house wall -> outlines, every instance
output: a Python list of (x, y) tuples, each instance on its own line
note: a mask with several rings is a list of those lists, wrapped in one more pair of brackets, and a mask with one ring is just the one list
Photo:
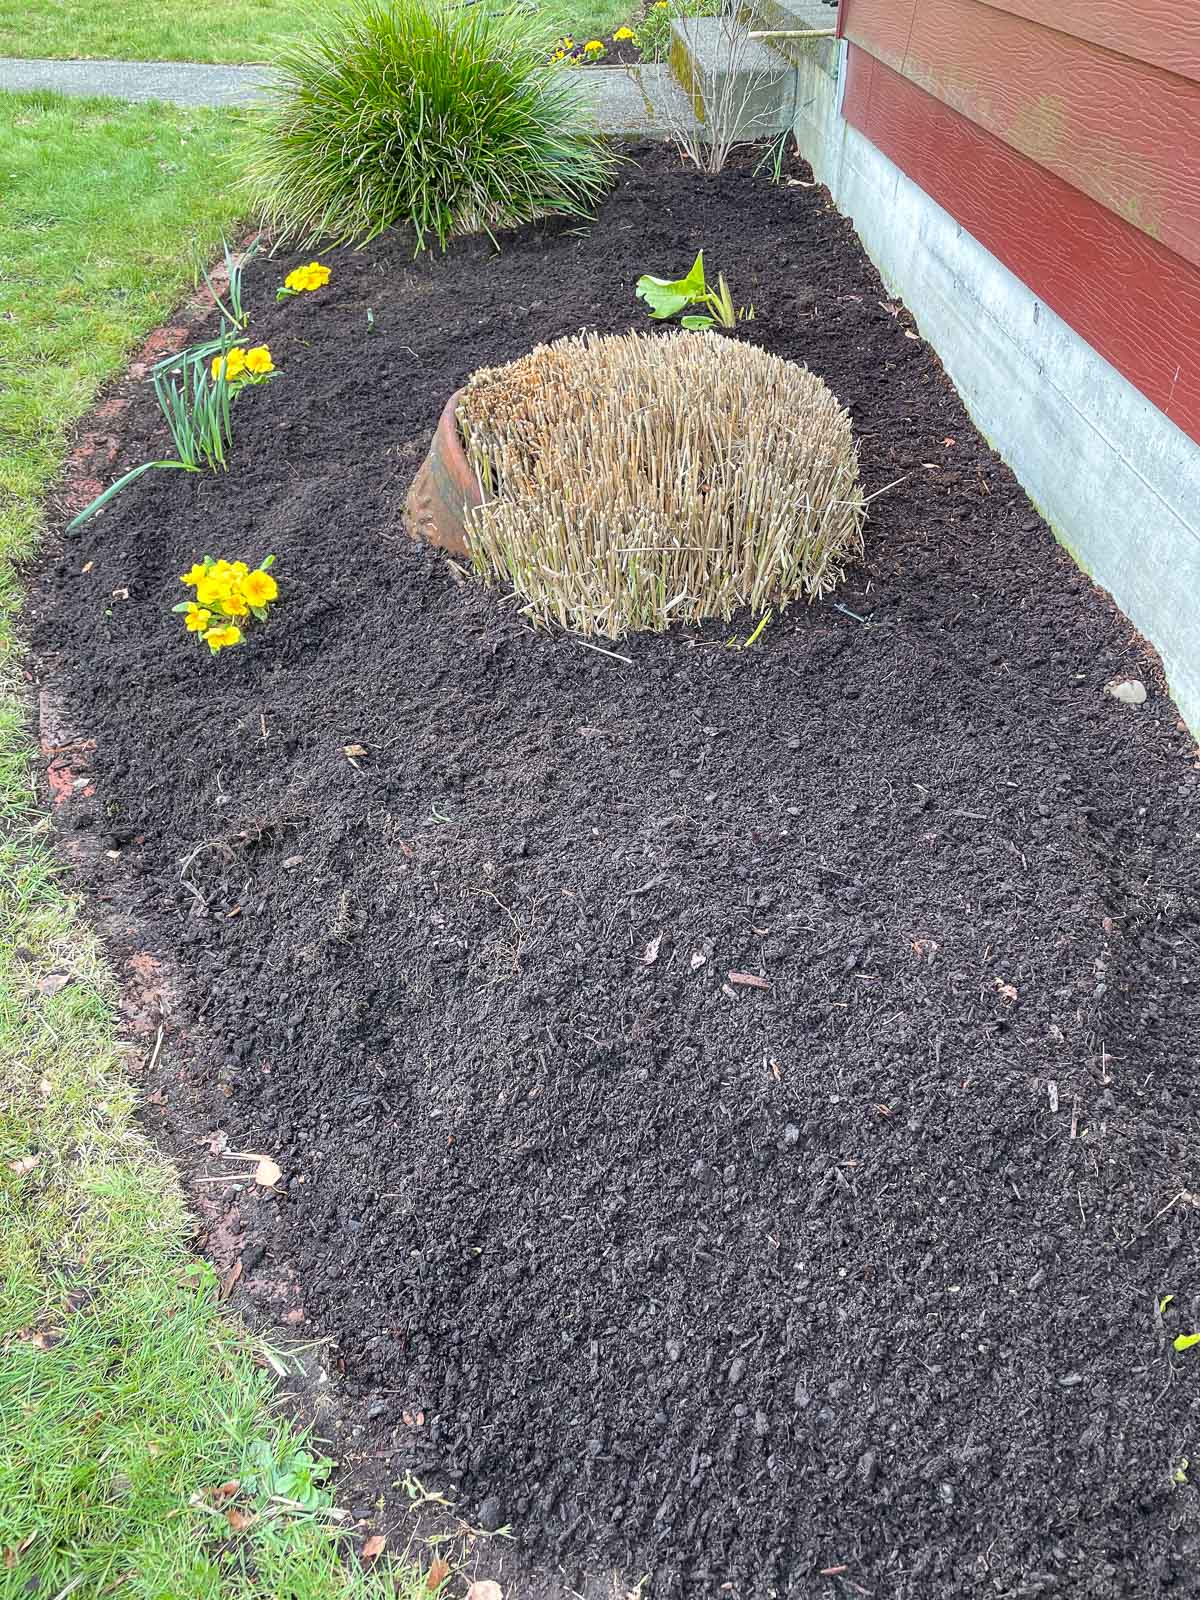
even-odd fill
[(1200, 439), (1200, 8), (1189, 0), (1128, 0), (1123, 9), (1097, 0), (1064, 0), (1042, 10), (1054, 26), (1032, 20), (1035, 0), (841, 0), (840, 27), (849, 43), (844, 116), (892, 159), (1193, 438)]
[[(994, 132), (851, 43), (808, 45), (798, 71), (796, 134), (801, 150), (855, 226), (890, 290), (904, 299), (989, 441), (1007, 460), (1062, 542), (1159, 650), (1178, 706), (1200, 733), (1200, 447), (1195, 440), (1197, 299), (1184, 257)], [(1130, 10), (1097, 0), (1057, 0), (1057, 14), (1119, 41)], [(972, 9), (1018, 14), (1041, 0), (969, 1)], [(1162, 38), (1152, 46), (1163, 60), (1179, 47)], [(1111, 337), (1119, 322), (1136, 327), (1136, 338)], [(1172, 276), (1161, 275), (1159, 251), (1166, 251)], [(891, 11), (907, 11), (910, 0), (896, 0)]]

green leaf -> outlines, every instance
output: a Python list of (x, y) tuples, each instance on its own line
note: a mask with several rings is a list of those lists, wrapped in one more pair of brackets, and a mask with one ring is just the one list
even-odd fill
[(675, 315), (687, 305), (703, 299), (706, 292), (706, 285), (703, 266), (703, 250), (701, 250), (687, 275), (677, 280), (666, 280), (647, 275), (640, 276), (635, 289), (636, 296), (645, 300), (651, 309), (651, 315), (657, 319), (664, 319)]
[(690, 330), (701, 330), (710, 329), (715, 325), (713, 317), (705, 315), (692, 314), (681, 318), (681, 326)]
[(190, 607), (195, 602), (183, 602), (172, 607), (171, 609), (173, 614), (183, 614), (187, 613)]
[(1173, 1340), (1173, 1348), (1178, 1352), (1183, 1352), (1200, 1343), (1200, 1332), (1189, 1334), (1180, 1334)]
[(1174, 1294), (1166, 1294), (1157, 1301), (1157, 1312), (1161, 1316), (1162, 1314), (1175, 1298)]

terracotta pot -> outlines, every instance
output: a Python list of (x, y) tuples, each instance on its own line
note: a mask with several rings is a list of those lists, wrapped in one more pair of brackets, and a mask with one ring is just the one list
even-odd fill
[(456, 391), (446, 403), (434, 434), (429, 451), (413, 482), (405, 503), (404, 526), (409, 534), (460, 557), (469, 556), (464, 511), (479, 505), (482, 500), (479, 483), (465, 455), (456, 420), (457, 402), (462, 391)]

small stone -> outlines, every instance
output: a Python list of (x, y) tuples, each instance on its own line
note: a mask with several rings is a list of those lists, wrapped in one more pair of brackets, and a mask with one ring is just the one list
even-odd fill
[(740, 1381), (744, 1374), (746, 1365), (745, 1360), (739, 1357), (734, 1360), (731, 1365), (729, 1371), (729, 1383), (731, 1387), (737, 1385)]
[(1147, 698), (1147, 691), (1143, 683), (1135, 679), (1114, 679), (1105, 685), (1105, 693), (1124, 705), (1138, 706), (1144, 704)]
[(800, 1141), (800, 1129), (795, 1123), (788, 1123), (785, 1127), (783, 1135), (783, 1141), (786, 1146), (795, 1146)]
[(682, 1349), (680, 1341), (672, 1339), (667, 1341), (666, 1347), (666, 1351), (668, 1358), (671, 1362), (676, 1363), (680, 1360)]
[(300, 855), (293, 855), (283, 860), (282, 867), (285, 870), (292, 870), (301, 865), (304, 858)]
[(479, 1523), (485, 1532), (491, 1533), (497, 1531), (504, 1523), (503, 1507), (498, 1497), (490, 1496), (484, 1500), (479, 1509)]

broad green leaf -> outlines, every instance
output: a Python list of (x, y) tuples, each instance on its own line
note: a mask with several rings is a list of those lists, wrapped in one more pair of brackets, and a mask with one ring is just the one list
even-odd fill
[(711, 329), (714, 325), (714, 320), (711, 316), (694, 314), (680, 318), (681, 326), (690, 330), (698, 330)]
[(687, 276), (677, 280), (665, 280), (644, 274), (637, 282), (636, 295), (646, 300), (654, 317), (662, 319), (672, 316), (689, 304), (702, 299), (707, 291), (703, 265), (703, 250), (700, 250)]
[(1180, 1334), (1173, 1340), (1173, 1348), (1178, 1352), (1183, 1352), (1200, 1343), (1200, 1332), (1189, 1334)]

